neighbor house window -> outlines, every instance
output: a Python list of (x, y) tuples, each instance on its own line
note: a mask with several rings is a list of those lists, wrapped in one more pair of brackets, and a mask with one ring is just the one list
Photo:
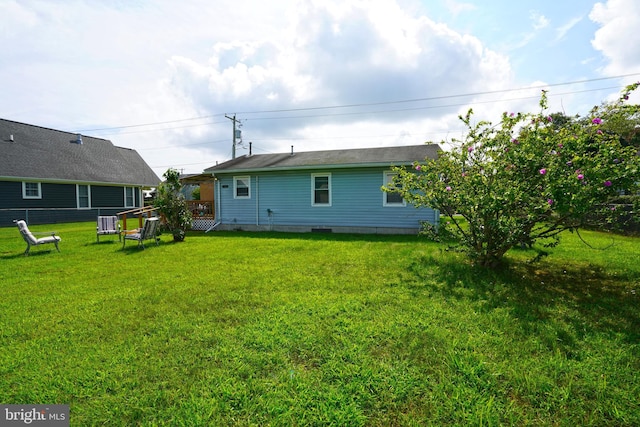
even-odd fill
[(251, 182), (249, 176), (239, 176), (234, 178), (234, 198), (240, 199), (243, 198), (251, 198), (251, 187), (250, 189)]
[[(383, 206), (398, 207), (406, 206), (406, 203), (400, 193), (396, 192), (383, 192)], [(384, 180), (383, 184), (386, 186), (393, 183), (393, 179), (397, 174), (397, 172), (384, 172)], [(398, 185), (395, 186), (398, 187)]]
[(135, 195), (134, 188), (132, 187), (124, 187), (124, 199), (125, 207), (135, 207)]
[(42, 199), (41, 187), (41, 183), (37, 182), (23, 182), (22, 185), (23, 199)]
[(77, 185), (77, 208), (91, 208), (90, 186), (88, 185)]
[(312, 174), (312, 206), (331, 206), (331, 174)]

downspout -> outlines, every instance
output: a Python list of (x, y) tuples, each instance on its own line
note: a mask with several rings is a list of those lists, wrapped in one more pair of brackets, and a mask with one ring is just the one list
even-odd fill
[(214, 224), (204, 232), (207, 233), (211, 231), (221, 224), (221, 219), (222, 217), (220, 213), (221, 208), (220, 195), (220, 181), (216, 178), (216, 189), (214, 192), (214, 210), (215, 208)]
[(216, 178), (216, 185), (217, 187), (214, 196), (214, 203), (216, 207), (215, 222), (221, 222), (222, 215), (221, 214), (221, 187), (220, 180)]
[(256, 225), (258, 228), (259, 224), (259, 178), (256, 174)]

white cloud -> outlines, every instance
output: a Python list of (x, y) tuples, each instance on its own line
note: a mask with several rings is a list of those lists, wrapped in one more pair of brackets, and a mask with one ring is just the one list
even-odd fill
[(596, 3), (589, 15), (590, 19), (600, 25), (592, 41), (592, 47), (601, 52), (608, 62), (602, 71), (606, 75), (619, 75), (640, 72), (640, 33), (638, 29), (640, 25), (640, 3), (635, 0), (610, 0), (605, 3)]
[(539, 12), (535, 10), (531, 10), (529, 13), (529, 17), (532, 22), (533, 29), (537, 31), (538, 30), (540, 30), (549, 26), (549, 20), (543, 15)]
[[(437, 24), (425, 17), (414, 17), (404, 14), (394, 3), (378, 2), (374, 8), (362, 3), (339, 3), (317, 2), (301, 10), (293, 27), (295, 31), (288, 46), (257, 42), (250, 51), (242, 46), (225, 45), (230, 49), (224, 52), (236, 60), (226, 63), (219, 58), (222, 49), (216, 48), (216, 54), (206, 62), (197, 66), (186, 61), (174, 64), (176, 73), (183, 73), (188, 76), (177, 80), (190, 82), (194, 89), (189, 95), (206, 109), (219, 109), (223, 106), (214, 104), (236, 105), (253, 104), (253, 110), (305, 107), (311, 105), (340, 105), (358, 103), (367, 103), (460, 93), (501, 85), (510, 78), (510, 67), (506, 58), (485, 48), (476, 38), (459, 34), (441, 24)], [(255, 58), (262, 50), (269, 51), (270, 64), (266, 65)], [(209, 92), (205, 93), (200, 90), (204, 85), (192, 82), (207, 79)]]
[[(458, 32), (423, 15), (408, 12), (393, 1), (276, 1), (256, 3), (248, 0), (194, 1), (178, 3), (171, 1), (105, 3), (85, 0), (57, 3), (41, 0), (0, 2), (0, 14), (13, 24), (0, 30), (0, 47), (6, 55), (0, 61), (0, 81), (13, 81), (14, 85), (2, 85), (3, 99), (20, 99), (19, 103), (0, 102), (0, 116), (69, 131), (151, 123), (157, 124), (87, 133), (112, 139), (115, 144), (137, 149), (160, 176), (169, 165), (195, 172), (230, 157), (231, 123), (222, 114), (235, 114), (243, 121), (244, 142), (253, 141), (255, 153), (286, 151), (294, 144), (297, 151), (328, 148), (415, 144), (459, 135), (461, 128), (456, 116), (466, 110), (473, 97), (435, 99), (418, 102), (386, 103), (390, 101), (443, 97), (512, 87), (512, 70), (508, 57), (488, 49), (479, 39)], [(357, 107), (325, 109), (318, 107), (375, 104)], [(462, 10), (471, 10), (469, 4), (451, 2)], [(500, 109), (497, 103), (486, 110)]]
[(569, 31), (582, 21), (583, 17), (581, 16), (573, 18), (566, 23), (562, 25), (556, 29), (556, 41), (562, 40), (566, 35)]
[(470, 12), (475, 10), (478, 8), (474, 4), (470, 3), (461, 2), (454, 0), (445, 0), (445, 4), (447, 9), (451, 12), (453, 16), (457, 16), (461, 13)]

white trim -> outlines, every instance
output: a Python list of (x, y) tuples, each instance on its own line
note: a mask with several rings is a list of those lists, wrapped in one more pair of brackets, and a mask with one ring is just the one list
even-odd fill
[[(244, 175), (242, 176), (234, 176), (233, 179), (233, 191), (234, 199), (250, 199), (251, 197), (251, 177), (248, 175)], [(237, 193), (237, 182), (241, 180), (247, 184), (248, 194), (249, 195), (243, 196), (238, 196)]]
[[(311, 206), (316, 207), (332, 207), (332, 182), (331, 173), (312, 173), (311, 176)], [(318, 177), (328, 177), (328, 203), (315, 203), (315, 192), (316, 191), (315, 184), (315, 179)]]
[[(76, 197), (77, 209), (92, 209), (91, 204), (91, 187), (90, 185), (82, 184), (76, 184)], [(79, 188), (80, 186), (87, 187), (88, 206), (80, 206), (80, 199)]]
[[(22, 198), (25, 199), (42, 199), (42, 192), (41, 183), (39, 182), (33, 182), (23, 181), (22, 184)], [(37, 196), (33, 196), (27, 195), (26, 186), (28, 184), (36, 184), (37, 186), (38, 195)]]
[[(401, 203), (388, 203), (388, 195), (391, 194), (382, 190), (383, 202), (383, 207), (406, 207), (406, 202), (404, 198), (403, 198)], [(387, 186), (390, 183), (389, 176), (393, 175), (397, 175), (397, 172), (388, 170), (383, 172), (383, 186)]]
[[(123, 186), (124, 197), (123, 204), (125, 208), (134, 208), (136, 204), (136, 200), (135, 187), (129, 186), (125, 186), (124, 188)], [(127, 189), (131, 189), (131, 195), (133, 199), (131, 206), (127, 204)]]

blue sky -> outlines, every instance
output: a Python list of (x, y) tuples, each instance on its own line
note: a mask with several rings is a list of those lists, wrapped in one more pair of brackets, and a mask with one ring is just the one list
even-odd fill
[(243, 137), (236, 153), (244, 155), (251, 140), (254, 153), (288, 152), (293, 144), (296, 151), (418, 144), (460, 138), (465, 131), (456, 117), (472, 106), (478, 118), (497, 121), (502, 111), (530, 111), (536, 108), (541, 86), (549, 88), (551, 109), (577, 115), (619, 92), (624, 85), (640, 79), (640, 4), (637, 0), (494, 1), (490, 0), (276, 0), (265, 2), (250, 0), (139, 0), (106, 2), (98, 0), (0, 0), (0, 52), (0, 118), (110, 139), (115, 145), (136, 149), (160, 176), (169, 166), (192, 174), (231, 157), (231, 122), (223, 116), (235, 114), (241, 122)]
[[(602, 65), (591, 44), (591, 40), (599, 26), (587, 17), (593, 8), (594, 2), (581, 0), (557, 1), (543, 0), (514, 2), (494, 1), (467, 3), (448, 1), (433, 3), (439, 6), (433, 9), (438, 11), (433, 14), (457, 31), (473, 35), (483, 41), (486, 47), (509, 56), (516, 78), (523, 83), (537, 79), (555, 82), (575, 80), (576, 76), (593, 74), (595, 67)], [(428, 10), (430, 2), (424, 2)]]

